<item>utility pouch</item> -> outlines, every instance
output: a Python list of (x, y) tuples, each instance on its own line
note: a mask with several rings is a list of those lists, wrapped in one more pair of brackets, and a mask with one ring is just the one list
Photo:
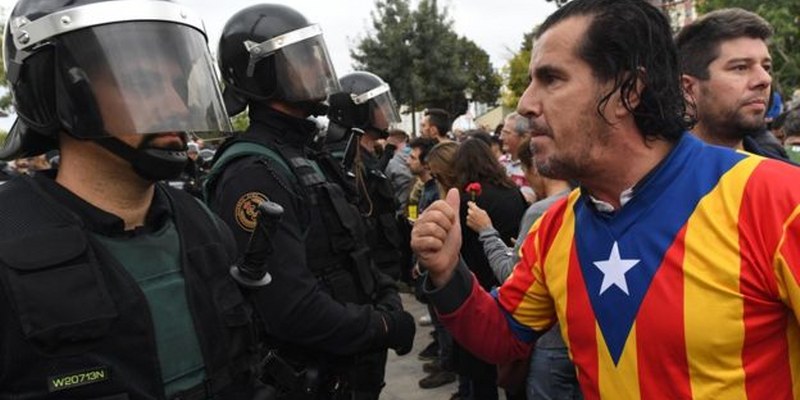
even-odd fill
[(266, 380), (273, 383), (286, 393), (285, 398), (289, 399), (306, 400), (316, 399), (316, 397), (320, 382), (320, 378), (319, 369), (312, 367), (306, 367), (299, 371), (295, 369), (292, 365), (281, 357), (274, 350), (269, 352), (262, 362), (262, 367)]
[[(0, 241), (0, 260), (8, 268), (0, 268), (4, 288), (17, 312), (24, 336), (43, 351), (50, 354), (81, 353), (81, 345), (104, 336), (117, 316), (117, 310), (105, 284), (97, 259), (89, 249), (86, 233), (76, 226), (67, 226), (32, 232), (24, 232), (13, 240)], [(46, 251), (39, 251), (31, 248), (31, 244), (48, 247)]]

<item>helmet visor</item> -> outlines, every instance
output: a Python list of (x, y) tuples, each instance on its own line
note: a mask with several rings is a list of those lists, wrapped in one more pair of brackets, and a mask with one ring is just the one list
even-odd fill
[(339, 91), (340, 87), (322, 36), (318, 35), (276, 50), (275, 57), (276, 80), (277, 84), (276, 90), (278, 97), (289, 102), (318, 102), (323, 101), (331, 94)]
[(72, 127), (75, 137), (90, 138), (106, 135), (188, 132), (202, 134), (231, 131), (204, 35), (194, 28), (180, 24), (152, 21), (136, 21), (95, 26), (66, 34), (59, 38), (57, 44), (58, 85), (57, 100), (62, 120), (70, 118), (70, 114), (84, 117), (84, 123)]
[(386, 131), (393, 125), (401, 122), (400, 116), (396, 108), (394, 99), (390, 91), (386, 91), (369, 100), (370, 110), (370, 122), (372, 126), (380, 130)]

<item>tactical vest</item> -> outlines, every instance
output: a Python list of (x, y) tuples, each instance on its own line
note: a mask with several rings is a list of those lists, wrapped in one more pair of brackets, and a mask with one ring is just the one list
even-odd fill
[[(355, 178), (353, 174), (347, 175), (350, 182), (358, 191), (356, 203), (357, 202), (365, 227), (368, 247), (372, 250), (370, 254), (377, 267), (384, 273), (396, 280), (400, 278), (401, 273), (403, 253), (403, 237), (398, 220), (396, 199), (394, 195), (394, 189), (390, 180), (383, 172), (363, 162), (363, 157), (354, 162), (362, 167), (353, 169), (362, 175), (363, 187), (358, 183), (354, 182)], [(341, 141), (326, 145), (332, 156), (340, 162), (343, 158), (346, 151), (343, 147), (346, 142)], [(359, 151), (365, 151), (361, 147)]]
[(397, 206), (392, 184), (387, 176), (383, 172), (376, 169), (371, 169), (368, 165), (364, 165), (363, 173), (366, 186), (366, 193), (360, 200), (360, 206), (367, 228), (369, 245), (372, 250), (372, 256), (379, 269), (396, 280), (400, 278), (403, 240), (398, 223)]
[[(0, 282), (0, 349), (0, 399), (18, 398), (55, 399), (164, 399), (159, 362), (148, 304), (141, 290), (119, 262), (96, 240), (77, 216), (61, 205), (28, 177), (14, 180), (0, 187)], [(198, 202), (185, 193), (157, 186), (167, 194), (180, 237), (182, 267), (187, 296), (206, 368), (206, 381), (201, 385), (175, 395), (173, 399), (204, 399), (219, 395), (228, 398), (240, 398), (226, 395), (235, 380), (240, 388), (245, 387), (253, 364), (252, 352), (251, 310), (228, 272), (231, 259), (219, 239), (218, 227)]]
[(347, 183), (343, 181), (338, 165), (324, 153), (314, 153), (308, 159), (302, 149), (270, 143), (269, 148), (265, 144), (242, 140), (233, 140), (217, 152), (222, 152), (209, 173), (205, 186), (206, 198), (213, 192), (215, 184), (227, 164), (242, 157), (255, 156), (263, 159), (271, 165), (276, 165), (275, 171), (284, 185), (300, 193), (304, 203), (302, 209), (306, 214), (299, 219), (304, 226), (307, 266), (335, 300), (357, 304), (367, 304), (376, 300), (376, 278), (371, 263), (364, 230), (358, 210), (348, 199), (342, 185)]

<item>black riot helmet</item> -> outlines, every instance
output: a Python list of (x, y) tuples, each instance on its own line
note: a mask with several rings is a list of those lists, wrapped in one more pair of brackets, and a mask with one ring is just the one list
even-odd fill
[(167, 0), (20, 0), (12, 12), (4, 36), (4, 62), (18, 118), (17, 122), (0, 150), (0, 159), (34, 155), (55, 148), (60, 131), (80, 140), (92, 140), (129, 162), (140, 176), (149, 180), (167, 179), (179, 175), (187, 159), (185, 149), (168, 149), (152, 147), (148, 137), (137, 149), (118, 139), (118, 135), (167, 133), (180, 135), (227, 132), (231, 129), (218, 87), (202, 21), (186, 8)]
[[(346, 129), (356, 128), (377, 138), (388, 138), (388, 130), (392, 124), (401, 122), (389, 85), (376, 75), (364, 71), (347, 74), (340, 79), (341, 92), (331, 95), (328, 117), (331, 122)], [(330, 142), (338, 141), (336, 137), (326, 138)], [(328, 130), (330, 134), (336, 130)]]
[(272, 100), (287, 102), (304, 108), (314, 115), (323, 115), (326, 110), (325, 101), (328, 95), (337, 91), (339, 87), (319, 25), (311, 25), (302, 14), (287, 6), (272, 4), (260, 4), (243, 9), (232, 16), (223, 28), (218, 49), (219, 65), (225, 85), (225, 99), (231, 115), (239, 114), (247, 104)]

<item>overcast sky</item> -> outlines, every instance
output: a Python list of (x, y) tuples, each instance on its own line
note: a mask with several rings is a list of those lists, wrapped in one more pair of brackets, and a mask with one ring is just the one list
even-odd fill
[[(555, 6), (544, 0), (498, 0), (494, 1), (476, 0), (440, 0), (439, 5), (447, 8), (457, 33), (472, 40), (489, 54), (494, 67), (499, 69), (519, 46), (524, 33), (542, 21), (555, 10)], [(340, 75), (353, 71), (348, 51), (371, 30), (371, 13), (375, 11), (374, 0), (335, 0), (331, 1), (309, 0), (281, 0), (273, 2), (289, 5), (303, 14), (313, 23), (320, 23), (337, 72)], [(212, 49), (215, 48), (221, 30), (228, 18), (238, 10), (257, 3), (252, 0), (194, 0), (185, 2), (201, 13), (206, 25)], [(418, 1), (411, 0), (415, 7)]]
[[(544, 0), (439, 0), (439, 6), (448, 8), (448, 14), (454, 23), (454, 28), (457, 33), (472, 40), (489, 54), (494, 67), (499, 70), (518, 48), (524, 34), (555, 10), (555, 5)], [(320, 24), (336, 70), (340, 76), (353, 70), (348, 51), (371, 30), (371, 13), (375, 11), (374, 0), (274, 0), (270, 2), (289, 5), (305, 15), (311, 22)], [(251, 0), (183, 0), (182, 3), (199, 12), (206, 24), (210, 46), (215, 52), (221, 30), (227, 19), (239, 10), (260, 2)], [(17, 0), (0, 0), (0, 5), (8, 14)], [(0, 120), (0, 128), (7, 129), (11, 122)], [(419, 0), (412, 0), (415, 8)]]

